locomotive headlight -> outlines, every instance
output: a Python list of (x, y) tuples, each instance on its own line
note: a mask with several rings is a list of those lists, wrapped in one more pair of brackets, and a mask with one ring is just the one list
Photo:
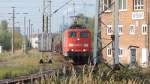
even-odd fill
[(69, 43), (69, 47), (73, 47), (75, 45), (73, 43)]
[(83, 52), (87, 51), (85, 50), (87, 49), (83, 49)]
[(87, 47), (88, 47), (88, 43), (86, 43), (82, 46)]
[(71, 51), (74, 51), (74, 49), (71, 49)]

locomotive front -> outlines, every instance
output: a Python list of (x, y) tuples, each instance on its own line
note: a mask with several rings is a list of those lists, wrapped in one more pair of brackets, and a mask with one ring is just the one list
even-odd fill
[(87, 60), (88, 60), (88, 59), (91, 55), (92, 46), (91, 33), (88, 29), (81, 29), (78, 28), (74, 29), (68, 29), (64, 32), (63, 45), (63, 55), (72, 59), (76, 62), (77, 61), (79, 61), (83, 59), (85, 60), (83, 61)]

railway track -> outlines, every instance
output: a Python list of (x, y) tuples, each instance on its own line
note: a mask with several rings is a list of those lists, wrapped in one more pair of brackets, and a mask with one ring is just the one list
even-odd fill
[(34, 84), (35, 82), (35, 81), (39, 83), (37, 84), (42, 84), (40, 83), (41, 81), (42, 80), (46, 81), (46, 79), (53, 75), (55, 75), (58, 71), (60, 75), (61, 74), (65, 74), (69, 73), (73, 69), (77, 71), (81, 71), (83, 66), (84, 65), (75, 65), (71, 62), (70, 61), (66, 61), (61, 54), (56, 53), (52, 53), (52, 55), (60, 57), (60, 60), (62, 64), (60, 68), (56, 69), (50, 69), (47, 64), (42, 64), (40, 70), (36, 73), (24, 76), (16, 77), (17, 78), (12, 78), (8, 79), (0, 80), (0, 84)]
[(46, 70), (48, 71), (43, 71), (35, 74), (31, 74), (27, 76), (22, 76), (12, 79), (8, 79), (0, 80), (0, 84), (24, 84), (29, 83), (34, 84), (35, 81), (37, 81), (41, 80), (46, 77), (48, 77), (54, 74), (56, 74), (54, 73), (58, 70)]

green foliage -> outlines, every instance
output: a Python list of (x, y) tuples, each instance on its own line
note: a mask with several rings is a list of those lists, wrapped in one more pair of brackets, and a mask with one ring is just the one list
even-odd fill
[[(5, 50), (10, 50), (11, 48), (12, 35), (11, 32), (8, 32), (8, 24), (6, 20), (2, 20), (4, 21), (1, 21), (0, 28), (0, 45), (4, 47), (2, 48)], [(22, 38), (23, 38), (21, 34), (17, 32), (14, 32), (14, 48), (16, 49), (20, 49), (22, 46)]]
[(15, 49), (21, 49), (23, 41), (22, 43), (23, 40), (23, 37), (20, 33), (16, 32), (14, 34), (14, 45)]
[(33, 67), (29, 66), (25, 66), (21, 67), (20, 66), (18, 67), (14, 66), (16, 67), (12, 66), (1, 66), (0, 69), (1, 67), (0, 75), (0, 79), (2, 79), (13, 78), (21, 75), (25, 75), (29, 74), (33, 72)]
[(0, 32), (0, 45), (4, 48), (2, 49), (9, 50), (11, 47), (11, 34), (7, 32)]
[(8, 24), (6, 20), (2, 20), (1, 23), (0, 27), (0, 31), (4, 32), (8, 31)]
[(79, 16), (78, 20), (78, 24), (82, 25), (86, 25), (89, 29), (93, 29), (94, 27), (94, 18), (89, 17), (82, 15), (84, 14), (79, 14), (76, 16)]
[(126, 80), (139, 79), (139, 77), (141, 80), (145, 80), (143, 79), (140, 78), (143, 77), (145, 75), (138, 69), (128, 69), (128, 67), (124, 67), (126, 68), (122, 68), (121, 70), (117, 71), (114, 72), (111, 77), (113, 80), (119, 80), (117, 81), (122, 80)]
[(40, 67), (40, 64), (39, 66), (38, 62), (40, 58), (40, 54), (36, 52), (29, 52), (29, 55), (26, 55), (21, 52), (21, 51), (17, 51), (19, 52), (15, 53), (12, 57), (11, 54), (6, 52), (1, 54), (0, 55), (0, 63), (1, 61), (0, 68), (0, 80), (3, 79), (8, 78), (12, 78), (23, 75), (29, 75), (30, 73), (34, 73), (38, 71)]
[[(4, 50), (8, 50), (12, 47), (11, 46), (12, 37), (10, 32), (0, 32), (0, 45), (2, 45)], [(14, 34), (14, 48), (16, 49), (20, 49), (22, 45), (22, 42), (23, 38), (21, 34), (16, 32)]]
[[(95, 68), (93, 67), (95, 66), (84, 66), (82, 70), (80, 71), (82, 72), (77, 71), (80, 69), (75, 70), (73, 67), (70, 73), (67, 72), (67, 74), (64, 74), (64, 76), (56, 74), (50, 77), (48, 81), (46, 83), (54, 82), (52, 83), (56, 84), (149, 84), (150, 82), (150, 81), (146, 80), (149, 79), (150, 76), (147, 76), (146, 78), (145, 74), (143, 74), (142, 70), (138, 68), (133, 69), (129, 69), (129, 67), (125, 67), (121, 68), (121, 70), (116, 71), (112, 70), (108, 67), (105, 65), (102, 64), (100, 65)], [(44, 84), (43, 82), (42, 84)]]
[(0, 26), (0, 44), (3, 48), (5, 50), (9, 50), (11, 47), (11, 35), (8, 31), (8, 24), (6, 20), (2, 20)]

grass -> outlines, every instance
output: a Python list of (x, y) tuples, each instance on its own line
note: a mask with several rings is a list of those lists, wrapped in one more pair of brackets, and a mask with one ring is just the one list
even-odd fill
[(34, 69), (32, 68), (34, 67), (28, 67), (30, 66), (24, 67), (15, 67), (11, 66), (13, 67), (9, 66), (4, 66), (6, 67), (0, 67), (1, 68), (0, 73), (0, 79), (5, 79), (17, 77), (21, 75), (24, 75), (32, 73)]
[[(19, 77), (17, 76), (27, 75), (31, 73), (34, 73), (39, 71), (44, 67), (42, 67), (40, 63), (39, 65), (39, 61), (41, 58), (41, 53), (40, 53), (37, 51), (29, 51), (28, 54), (25, 54), (20, 51), (16, 52), (15, 53), (12, 57), (11, 53), (7, 52), (0, 54), (0, 80), (10, 78)], [(57, 56), (52, 58), (54, 62), (52, 63), (54, 64), (50, 64), (46, 65), (49, 67), (47, 68), (55, 69), (59, 67), (60, 67), (61, 64), (58, 59)]]
[(19, 52), (15, 53), (12, 57), (11, 53), (7, 52), (4, 53), (0, 54), (0, 58), (1, 62), (0, 67), (0, 79), (2, 79), (13, 78), (21, 75), (25, 75), (31, 73), (37, 69), (38, 67), (38, 62), (39, 58), (38, 56), (34, 56), (34, 53), (32, 56), (28, 56), (31, 54), (25, 55), (21, 52)]
[[(46, 80), (45, 79), (46, 83), (47, 84), (149, 84), (150, 82), (150, 80), (146, 80), (150, 78), (150, 72), (144, 73), (139, 68), (131, 69), (127, 68), (129, 67), (121, 68), (121, 70), (117, 71), (113, 71), (109, 68), (102, 64), (103, 65), (99, 65), (96, 69), (92, 66), (84, 66), (84, 68), (79, 72), (78, 72), (73, 68), (72, 67), (72, 71), (62, 75), (58, 74), (59, 72), (54, 75), (50, 77)], [(45, 84), (45, 83), (41, 83), (41, 84)]]
[[(140, 69), (142, 68), (129, 69), (127, 66), (123, 68), (121, 68), (121, 70), (116, 71), (112, 71), (110, 68), (103, 64), (102, 64), (96, 67), (92, 66), (86, 66), (86, 65), (80, 70), (76, 70), (72, 67), (70, 71), (63, 69), (65, 70), (60, 71), (53, 75), (49, 77), (44, 78), (40, 83), (34, 83), (37, 84), (141, 84), (150, 83), (150, 81), (148, 80), (146, 80), (150, 78), (150, 69)], [(14, 78), (15, 77), (23, 75), (27, 75), (36, 71), (37, 71), (42, 68), (40, 64), (38, 63), (40, 58), (41, 58), (41, 53), (40, 53), (36, 51), (30, 51), (28, 54), (24, 55), (23, 53), (19, 52), (18, 52), (13, 56), (12, 57), (10, 53), (6, 53), (0, 54), (0, 63), (1, 61), (0, 68), (0, 79)], [(48, 65), (48, 68), (50, 68), (54, 69), (62, 67), (61, 61), (64, 61), (58, 56), (54, 56), (56, 57), (52, 57), (53, 64)]]

